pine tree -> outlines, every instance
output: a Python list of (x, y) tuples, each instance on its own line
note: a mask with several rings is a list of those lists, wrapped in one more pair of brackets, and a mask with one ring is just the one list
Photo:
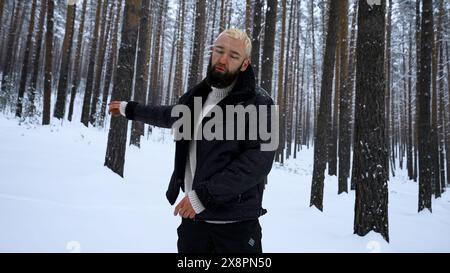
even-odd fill
[(54, 17), (54, 0), (48, 0), (47, 5), (47, 15), (46, 38), (45, 63), (45, 70), (44, 93), (44, 98), (43, 111), (42, 124), (46, 125), (50, 124), (50, 118), (51, 96), (52, 83), (53, 45), (53, 39)]
[(274, 54), (275, 36), (277, 9), (278, 1), (276, 0), (266, 2), (268, 5), (267, 7), (265, 21), (263, 52), (261, 68), (261, 87), (265, 90), (270, 94), (272, 94), (272, 72), (274, 60)]
[(337, 38), (337, 26), (340, 1), (331, 1), (330, 5), (328, 23), (328, 31), (326, 37), (326, 44), (322, 69), (323, 69), (319, 111), (318, 118), (317, 130), (314, 134), (314, 157), (313, 174), (311, 192), (310, 206), (314, 206), (321, 211), (323, 210), (324, 175), (327, 158), (327, 146), (329, 122), (328, 118), (331, 112), (331, 102), (332, 90), (333, 74), (335, 58)]
[(355, 142), (353, 163), (356, 169), (356, 185), (355, 208), (354, 233), (363, 236), (372, 230), (380, 233), (389, 243), (388, 212), (388, 174), (384, 164), (387, 156), (386, 152), (385, 117), (384, 101), (385, 97), (385, 76), (383, 68), (385, 44), (385, 17), (386, 1), (382, 0), (379, 4), (374, 3), (370, 6), (366, 0), (359, 0), (357, 53), (355, 119)]
[(420, 69), (418, 81), (419, 86), (418, 101), (419, 99), (418, 122), (418, 138), (419, 144), (418, 148), (419, 154), (419, 194), (418, 211), (428, 208), (431, 212), (432, 179), (430, 171), (431, 169), (430, 140), (431, 122), (430, 107), (431, 91), (430, 87), (431, 77), (431, 62), (433, 42), (433, 0), (423, 0), (422, 3), (421, 29), (420, 44)]
[(36, 0), (32, 0), (32, 7), (30, 16), (30, 20), (28, 30), (27, 39), (25, 47), (25, 54), (21, 69), (21, 77), (19, 89), (18, 98), (16, 106), (16, 116), (21, 118), (23, 107), (23, 100), (25, 92), (28, 73), (29, 64), (30, 58), (30, 53), (32, 50), (32, 38), (34, 30), (34, 24), (36, 9)]
[(84, 29), (86, 12), (87, 4), (88, 0), (83, 0), (81, 19), (79, 27), (77, 39), (77, 43), (75, 57), (75, 62), (73, 68), (73, 73), (71, 89), (71, 93), (69, 105), (68, 120), (72, 122), (72, 117), (73, 113), (74, 103), (78, 88), (81, 75), (81, 59), (82, 57), (81, 52), (83, 40)]
[[(141, 5), (141, 0), (127, 0), (125, 3), (125, 10), (122, 28), (122, 37), (118, 59), (118, 65), (115, 77), (113, 90), (111, 100), (116, 101), (130, 101), (133, 85), (134, 67), (139, 24), (140, 20), (139, 13)], [(105, 165), (114, 172), (123, 177), (124, 166), (127, 135), (127, 120), (122, 117), (111, 119), (110, 128), (108, 135), (108, 141), (105, 159)]]
[(54, 112), (54, 117), (60, 119), (64, 118), (66, 104), (67, 92), (68, 79), (69, 73), (69, 68), (71, 56), (73, 39), (75, 18), (76, 9), (76, 5), (68, 4), (67, 7), (67, 12), (66, 25), (64, 39), (62, 49), (62, 57), (60, 67), (60, 71), (56, 102)]

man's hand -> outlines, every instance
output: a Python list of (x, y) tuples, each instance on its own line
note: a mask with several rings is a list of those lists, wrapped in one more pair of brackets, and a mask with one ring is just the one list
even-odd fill
[(109, 105), (109, 112), (113, 117), (117, 117), (121, 116), (120, 110), (120, 106), (121, 102), (119, 101), (111, 101)]
[(185, 196), (175, 208), (174, 215), (175, 216), (177, 216), (178, 213), (181, 217), (186, 218), (194, 219), (194, 218), (196, 214), (192, 206), (188, 197), (189, 196)]

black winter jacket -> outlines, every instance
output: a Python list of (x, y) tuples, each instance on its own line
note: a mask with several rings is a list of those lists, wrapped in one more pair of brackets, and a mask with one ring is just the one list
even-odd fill
[[(193, 181), (193, 188), (206, 209), (194, 218), (198, 220), (237, 221), (255, 219), (267, 212), (262, 207), (263, 193), (267, 177), (272, 167), (275, 151), (261, 151), (260, 146), (263, 142), (258, 135), (257, 140), (249, 140), (247, 133), (245, 140), (197, 140), (196, 169)], [(240, 73), (234, 87), (230, 92), (218, 105), (224, 110), (226, 105), (235, 105), (240, 104), (244, 106), (254, 104), (258, 110), (258, 105), (274, 105), (273, 99), (262, 89), (255, 86), (255, 77), (251, 64), (245, 71)], [(152, 125), (164, 128), (171, 128), (177, 117), (170, 117), (173, 106), (160, 106), (140, 105), (135, 102), (128, 102), (126, 109), (126, 115), (128, 119), (139, 121)], [(166, 196), (172, 206), (178, 198), (180, 188), (184, 190), (184, 176), (188, 153), (189, 140), (176, 140), (174, 172), (171, 177)], [(193, 114), (194, 97), (202, 97), (203, 104), (211, 90), (205, 79), (186, 93), (179, 99), (178, 103), (188, 106)], [(269, 128), (271, 115), (269, 110), (267, 117)], [(206, 117), (202, 121), (203, 126), (211, 117)], [(248, 119), (246, 119), (246, 132), (249, 127)], [(234, 131), (236, 135), (237, 124), (235, 120)], [(192, 129), (194, 122), (193, 117), (191, 121)], [(223, 125), (225, 134), (227, 125)]]

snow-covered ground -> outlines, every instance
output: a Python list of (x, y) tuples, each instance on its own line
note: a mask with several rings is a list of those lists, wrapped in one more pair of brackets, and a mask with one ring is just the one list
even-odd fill
[[(42, 127), (38, 126), (19, 125), (17, 120), (0, 116), (0, 252), (176, 252), (176, 229), (181, 219), (173, 216), (173, 209), (165, 199), (166, 187), (173, 167), (174, 145), (170, 133), (159, 130), (148, 139), (144, 139), (140, 150), (129, 145), (127, 149), (124, 180), (103, 166), (107, 139), (107, 129), (86, 128), (77, 122)], [(386, 243), (379, 234), (372, 232), (363, 238), (353, 234), (354, 192), (337, 196), (337, 177), (326, 177), (323, 213), (309, 206), (313, 151), (303, 149), (295, 160), (289, 160), (284, 166), (274, 165), (265, 194), (264, 206), (269, 212), (260, 219), (263, 230), (263, 252), (450, 252), (450, 195), (448, 191), (440, 199), (433, 199), (433, 213), (426, 211), (417, 214), (417, 183), (408, 180), (405, 172), (398, 170), (396, 177), (389, 181), (389, 220), (390, 244)]]

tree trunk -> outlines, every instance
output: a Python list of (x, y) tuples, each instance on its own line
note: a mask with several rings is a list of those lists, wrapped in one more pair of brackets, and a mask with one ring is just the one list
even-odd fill
[(250, 37), (252, 36), (251, 34), (252, 30), (251, 25), (251, 15), (252, 7), (251, 0), (246, 0), (246, 7), (245, 12), (246, 10), (245, 23), (245, 27), (247, 35)]
[(97, 0), (96, 15), (95, 24), (94, 29), (92, 35), (92, 41), (89, 56), (88, 74), (87, 74), (85, 91), (83, 101), (81, 118), (81, 122), (87, 127), (89, 126), (89, 119), (91, 102), (93, 86), (94, 82), (95, 68), (97, 52), (98, 34), (99, 36), (100, 21), (102, 4), (102, 0)]
[[(311, 33), (311, 37), (312, 43), (311, 41), (312, 59), (312, 66), (313, 88), (312, 86), (313, 94), (313, 119), (314, 129), (313, 134), (315, 134), (317, 130), (317, 123), (318, 125), (317, 116), (317, 71), (316, 58), (315, 37), (315, 27), (314, 6), (314, 1), (310, 1), (310, 15)], [(325, 33), (322, 34), (325, 36)]]
[(339, 133), (338, 155), (339, 159), (338, 194), (344, 192), (348, 192), (348, 181), (350, 166), (350, 139), (351, 129), (349, 121), (350, 119), (350, 111), (351, 101), (348, 99), (352, 96), (349, 93), (353, 91), (348, 88), (349, 84), (348, 69), (348, 14), (348, 0), (341, 0), (340, 13), (340, 56), (341, 69), (340, 72), (340, 97)]
[[(33, 0), (28, 31), (24, 57), (22, 64), (21, 71), (21, 77), (18, 98), (16, 106), (16, 117), (22, 117), (23, 101), (25, 91), (28, 74), (28, 71), (30, 59), (29, 55), (32, 50), (32, 38), (34, 30), (34, 24), (36, 9), (36, 0)], [(1, 24), (1, 19), (0, 22)]]
[[(332, 112), (329, 117), (330, 121), (329, 134), (328, 151), (328, 174), (331, 176), (337, 176), (337, 147), (338, 127), (339, 111), (340, 89), (340, 79), (341, 57), (340, 59), (341, 51), (341, 41), (340, 18), (340, 14), (338, 15), (337, 38), (336, 52), (335, 69), (335, 80), (334, 97), (333, 108)], [(338, 12), (341, 13), (341, 11)]]
[[(138, 42), (137, 49), (136, 79), (134, 96), (133, 100), (145, 105), (148, 85), (149, 62), (147, 57), (150, 53), (151, 48), (150, 46), (149, 31), (149, 27), (152, 21), (150, 15), (150, 0), (142, 0)], [(130, 141), (130, 145), (134, 145), (140, 148), (140, 139), (144, 134), (144, 123), (137, 121), (132, 121), (131, 134)], [(150, 18), (150, 24), (148, 23)]]
[[(139, 15), (141, 4), (141, 0), (127, 0), (125, 3), (125, 10), (123, 23), (122, 27), (121, 44), (119, 51), (117, 71), (115, 75), (114, 85), (111, 100), (116, 101), (129, 101), (132, 93), (136, 51), (136, 47), (140, 20)], [(105, 165), (123, 178), (127, 135), (127, 120), (122, 117), (113, 118), (111, 120), (106, 154), (105, 159)]]
[(190, 64), (190, 70), (188, 80), (188, 89), (190, 89), (196, 85), (200, 81), (202, 77), (203, 60), (202, 49), (204, 45), (205, 35), (205, 14), (206, 0), (196, 0), (195, 17), (195, 26), (194, 37), (193, 52)]
[(64, 39), (62, 49), (62, 58), (60, 67), (60, 71), (58, 87), (56, 102), (54, 112), (54, 117), (60, 119), (64, 118), (66, 104), (67, 90), (68, 77), (69, 73), (69, 68), (71, 57), (73, 38), (76, 7), (75, 4), (67, 6), (67, 12), (66, 25)]
[(0, 96), (2, 96), (4, 101), (2, 104), (0, 100), (0, 109), (6, 106), (6, 102), (10, 102), (10, 98), (12, 94), (14, 87), (13, 74), (14, 68), (13, 70), (15, 43), (20, 35), (19, 22), (21, 16), (23, 12), (23, 6), (25, 1), (17, 1), (15, 7), (12, 17), (10, 27), (8, 33), (6, 45), (5, 58), (3, 65), (2, 81), (1, 86), (1, 91)]
[(47, 7), (47, 17), (46, 40), (45, 65), (45, 73), (44, 94), (43, 115), (42, 124), (46, 125), (50, 124), (50, 114), (51, 100), (52, 78), (53, 42), (54, 13), (54, 0), (48, 0)]
[(431, 132), (430, 100), (431, 94), (430, 90), (431, 76), (431, 58), (433, 43), (433, 9), (432, 0), (424, 0), (422, 3), (422, 12), (420, 52), (419, 93), (418, 92), (419, 106), (418, 141), (419, 141), (419, 193), (418, 211), (428, 208), (432, 212), (431, 200), (432, 192), (431, 175), (430, 171), (431, 167), (430, 141), (431, 137), (430, 130)]
[(328, 32), (326, 36), (326, 46), (324, 55), (322, 79), (319, 110), (317, 122), (317, 130), (314, 135), (314, 161), (310, 206), (314, 206), (321, 211), (323, 210), (323, 199), (324, 175), (327, 159), (327, 150), (328, 130), (329, 126), (328, 122), (328, 118), (331, 112), (331, 102), (333, 78), (333, 74), (335, 58), (337, 37), (337, 28), (339, 7), (340, 1), (331, 1), (330, 6), (328, 24)]
[(391, 106), (391, 64), (392, 66), (391, 57), (391, 40), (392, 18), (392, 0), (389, 0), (389, 8), (387, 16), (386, 33), (386, 49), (385, 64), (384, 62), (386, 76), (385, 77), (386, 81), (385, 86), (385, 94), (386, 98), (385, 100), (386, 118), (385, 116), (386, 124), (386, 139), (387, 157), (385, 163), (385, 168), (388, 172), (391, 169), (393, 176), (394, 176), (393, 166), (390, 168), (390, 159), (395, 160), (389, 156), (394, 152), (393, 146), (393, 142), (392, 138), (394, 132), (392, 124), (392, 118), (393, 118)]
[(262, 19), (263, 13), (262, 15), (263, 1), (261, 0), (255, 0), (253, 18), (252, 44), (252, 56), (251, 60), (255, 75), (256, 79), (257, 84), (258, 83), (260, 78), (259, 76), (260, 66), (260, 43), (262, 27), (261, 25), (262, 21)]
[(284, 163), (285, 138), (285, 134), (286, 126), (285, 127), (286, 116), (284, 99), (286, 90), (283, 88), (284, 74), (284, 59), (285, 47), (286, 25), (286, 0), (282, 0), (282, 20), (281, 31), (280, 54), (280, 58), (278, 64), (278, 75), (277, 98), (277, 103), (279, 107), (281, 129), (279, 133), (280, 133), (280, 137), (278, 149), (275, 156), (276, 161), (282, 164)]
[(408, 95), (408, 103), (407, 101), (408, 109), (408, 127), (407, 138), (408, 136), (407, 145), (407, 162), (408, 176), (410, 180), (414, 179), (413, 154), (413, 145), (414, 147), (413, 138), (413, 125), (412, 121), (413, 117), (412, 112), (412, 80), (413, 74), (412, 76), (413, 60), (413, 41), (412, 32), (413, 30), (412, 23), (410, 23), (409, 47), (408, 50), (408, 92), (407, 97)]
[[(97, 116), (97, 107), (99, 100), (101, 82), (101, 78), (102, 74), (105, 55), (105, 47), (104, 45), (107, 40), (107, 35), (108, 33), (106, 28), (107, 22), (107, 17), (109, 2), (108, 0), (105, 0), (102, 10), (103, 10), (102, 14), (101, 23), (99, 45), (97, 53), (97, 58), (95, 68), (94, 81), (94, 85), (91, 104), (89, 113), (89, 121), (91, 125), (96, 126)], [(112, 17), (112, 5), (110, 11), (110, 17)]]
[(40, 63), (41, 50), (43, 42), (44, 24), (45, 23), (47, 6), (48, 1), (45, 0), (41, 2), (41, 9), (39, 15), (39, 23), (38, 30), (35, 42), (36, 46), (33, 56), (33, 60), (32, 61), (33, 65), (33, 69), (30, 82), (30, 87), (28, 99), (28, 103), (29, 107), (26, 111), (28, 117), (33, 117), (36, 111), (35, 102), (34, 104), (36, 94), (37, 86), (37, 82), (40, 70), (41, 70), (39, 65)]
[(81, 20), (78, 32), (77, 40), (77, 44), (76, 51), (74, 67), (73, 68), (74, 72), (72, 80), (71, 91), (71, 95), (69, 105), (68, 120), (72, 122), (72, 118), (75, 98), (81, 78), (81, 61), (82, 57), (81, 52), (83, 40), (84, 30), (85, 19), (87, 4), (88, 0), (84, 0), (82, 10)]
[(272, 1), (268, 1), (268, 5), (266, 13), (265, 22), (264, 38), (263, 49), (262, 63), (261, 72), (261, 87), (265, 90), (270, 94), (272, 94), (272, 72), (274, 61), (274, 52), (276, 25), (276, 20), (278, 0), (274, 0)]
[(119, 25), (120, 20), (122, 12), (122, 1), (119, 1), (116, 12), (112, 40), (112, 44), (108, 53), (109, 57), (106, 66), (105, 83), (103, 89), (102, 104), (100, 114), (100, 124), (104, 126), (106, 111), (106, 106), (110, 88), (111, 84), (114, 85), (112, 82), (114, 74), (115, 69), (115, 65), (117, 57), (117, 49)]
[(431, 104), (431, 126), (429, 150), (431, 158), (430, 167), (430, 174), (431, 178), (432, 190), (436, 198), (441, 197), (440, 193), (439, 166), (439, 148), (438, 133), (437, 106), (438, 102), (437, 85), (438, 55), (438, 41), (437, 43), (438, 36), (433, 33), (432, 58), (432, 76), (431, 81), (432, 85)]
[(184, 62), (183, 54), (184, 50), (184, 35), (185, 13), (185, 0), (180, 0), (180, 5), (179, 5), (181, 10), (179, 23), (180, 25), (177, 43), (176, 42), (177, 48), (177, 55), (175, 69), (175, 85), (176, 90), (174, 99), (173, 103), (177, 103), (176, 102), (180, 96), (181, 97), (184, 91), (183, 83), (184, 69), (183, 70)]
[(355, 210), (354, 233), (363, 236), (372, 230), (380, 233), (389, 243), (388, 216), (388, 174), (384, 164), (387, 157), (386, 145), (384, 104), (385, 96), (385, 76), (383, 71), (385, 28), (385, 15), (386, 1), (382, 0), (380, 4), (374, 4), (370, 7), (366, 0), (359, 0), (359, 6), (358, 25), (356, 85), (355, 141), (353, 165), (356, 164), (356, 175), (357, 179), (356, 188)]
[[(356, 42), (357, 38), (356, 25), (358, 13), (358, 9), (359, 5), (358, 4), (359, 0), (355, 0), (354, 5), (354, 9), (352, 19), (351, 41), (349, 57), (349, 88), (348, 86), (350, 97), (349, 99), (350, 103), (350, 116), (349, 120), (350, 124), (350, 151), (352, 151), (352, 147), (355, 147), (354, 140), (354, 108), (353, 104), (354, 100), (354, 89), (355, 83), (356, 65)], [(351, 175), (351, 182), (350, 189), (355, 191), (356, 187), (355, 167), (352, 164)]]
[(418, 157), (419, 141), (419, 104), (420, 82), (420, 69), (421, 65), (420, 64), (421, 54), (420, 50), (421, 46), (421, 36), (420, 38), (421, 30), (421, 25), (420, 4), (420, 0), (416, 0), (416, 33), (415, 31), (416, 39), (416, 101), (415, 128), (414, 139), (415, 143), (414, 156), (415, 160), (414, 167), (414, 181), (418, 181), (417, 180), (419, 173), (419, 161)]
[[(158, 15), (155, 17), (158, 18), (156, 31), (155, 36), (155, 40), (153, 56), (154, 58), (152, 62), (151, 73), (151, 83), (148, 98), (149, 96), (149, 104), (156, 105), (160, 104), (161, 84), (159, 74), (159, 69), (162, 64), (162, 60), (160, 60), (160, 55), (162, 50), (161, 45), (162, 31), (163, 31), (162, 27), (162, 23), (164, 8), (164, 4), (159, 2)], [(202, 43), (198, 45), (198, 47), (203, 46), (203, 40)], [(197, 66), (197, 71), (199, 71), (198, 68)]]

